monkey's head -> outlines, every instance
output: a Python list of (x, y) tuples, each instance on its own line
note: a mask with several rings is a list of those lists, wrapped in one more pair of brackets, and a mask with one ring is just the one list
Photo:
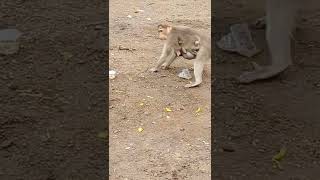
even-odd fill
[(158, 25), (158, 27), (159, 39), (164, 40), (166, 40), (168, 36), (172, 29), (172, 26), (168, 25), (163, 25), (162, 24)]

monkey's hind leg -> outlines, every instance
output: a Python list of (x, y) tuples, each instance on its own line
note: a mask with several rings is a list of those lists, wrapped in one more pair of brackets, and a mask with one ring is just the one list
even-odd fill
[(288, 66), (292, 64), (291, 55), (291, 41), (290, 37), (293, 29), (295, 12), (295, 4), (290, 0), (284, 0), (280, 1), (276, 0), (267, 0), (267, 27), (266, 35), (268, 46), (270, 52), (271, 58), (271, 64), (267, 66), (260, 66), (253, 62), (254, 71), (250, 72), (244, 72), (238, 79), (240, 83), (250, 83), (257, 80), (267, 79), (275, 76), (285, 70)]
[(204, 66), (204, 62), (203, 62), (199, 59), (197, 58), (194, 63), (194, 70), (195, 82), (191, 83), (185, 85), (185, 87), (190, 88), (195, 87), (201, 84), (202, 82), (202, 78)]

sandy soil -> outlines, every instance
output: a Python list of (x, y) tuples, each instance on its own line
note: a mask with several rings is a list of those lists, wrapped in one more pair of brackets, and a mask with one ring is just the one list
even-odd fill
[[(211, 143), (211, 109), (210, 64), (205, 68), (204, 82), (199, 88), (187, 89), (183, 87), (188, 81), (180, 78), (176, 75), (184, 68), (191, 68), (192, 64), (181, 59), (177, 59), (169, 70), (163, 70), (155, 74), (147, 72), (157, 60), (161, 53), (163, 42), (157, 38), (157, 25), (161, 23), (190, 26), (205, 33), (210, 33), (211, 29), (210, 21), (211, 5), (209, 1), (203, 0), (186, 2), (182, 0), (170, 1), (155, 0), (140, 1), (136, 0), (120, 1), (113, 0), (109, 1), (110, 13), (109, 40), (110, 38), (109, 67), (117, 71), (119, 75), (114, 79), (109, 81), (110, 90), (109, 94), (110, 154), (110, 179), (114, 180), (125, 179), (136, 180), (149, 179), (211, 179), (210, 157)], [(119, 50), (119, 45), (129, 48), (131, 50)], [(171, 108), (173, 112), (164, 112), (165, 107)], [(197, 114), (195, 112), (200, 106), (201, 112)], [(143, 128), (143, 132), (138, 132), (139, 127)], [(134, 13), (139, 9), (145, 12)], [(127, 17), (130, 14), (132, 18)]]
[(13, 180), (30, 179), (34, 180), (55, 179), (99, 179), (106, 176), (106, 146), (105, 139), (98, 138), (97, 134), (106, 130), (106, 110), (105, 106), (107, 97), (105, 84), (106, 76), (105, 72), (106, 56), (105, 50), (106, 20), (106, 2), (94, 0), (71, 0), (57, 1), (53, 0), (17, 1), (1, 0), (0, 25), (1, 29), (10, 27), (19, 29), (22, 33), (19, 51), (14, 55), (0, 56), (0, 94), (1, 98), (0, 105), (0, 179)]
[[(294, 65), (278, 77), (249, 85), (239, 85), (234, 78), (240, 75), (242, 71), (251, 69), (248, 62), (255, 61), (260, 64), (266, 63), (268, 57), (266, 48), (264, 30), (258, 30), (252, 29), (254, 39), (258, 47), (265, 51), (253, 58), (245, 58), (238, 55), (222, 51), (216, 48), (214, 73), (216, 78), (215, 87), (213, 91), (215, 96), (215, 105), (214, 136), (213, 151), (214, 169), (213, 176), (217, 179), (241, 179), (245, 180), (252, 179), (282, 180), (289, 179), (303, 179), (314, 180), (319, 178), (320, 154), (320, 142), (319, 138), (320, 118), (319, 108), (320, 104), (320, 73), (319, 68), (320, 60), (320, 17), (319, 10), (310, 10), (301, 12), (302, 18), (299, 23), (294, 45)], [(237, 23), (250, 23), (264, 15), (263, 1), (247, 0), (233, 1), (215, 0), (213, 32), (215, 41), (219, 40), (222, 36), (228, 33), (230, 25)], [(281, 163), (283, 170), (273, 168), (271, 158), (280, 151), (281, 146), (287, 147), (287, 154)], [(235, 152), (227, 152), (222, 149), (232, 150)]]

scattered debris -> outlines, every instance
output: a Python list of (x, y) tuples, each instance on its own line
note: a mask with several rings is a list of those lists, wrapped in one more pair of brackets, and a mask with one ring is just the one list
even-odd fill
[(149, 21), (151, 21), (151, 18), (145, 18)]
[(203, 140), (202, 142), (206, 145), (207, 145), (211, 144)]
[(138, 132), (142, 132), (144, 129), (141, 127), (139, 127), (138, 130)]
[(135, 48), (131, 48), (125, 47), (121, 45), (120, 44), (118, 49), (121, 50), (135, 51), (137, 49)]
[(247, 57), (251, 57), (262, 51), (257, 49), (252, 39), (250, 30), (249, 29), (248, 24), (244, 23), (242, 24), (236, 24), (231, 26), (230, 28), (231, 32), (225, 36), (221, 38), (221, 40), (217, 42), (218, 47), (226, 51), (236, 52), (242, 55)]
[(137, 13), (144, 12), (144, 10), (138, 9), (133, 13)]
[(235, 149), (230, 145), (224, 145), (222, 148), (223, 151), (226, 152), (235, 152)]
[(64, 51), (59, 53), (63, 56), (64, 60), (68, 60), (73, 57), (73, 54), (72, 54), (68, 52)]
[(24, 96), (37, 97), (43, 97), (43, 94), (41, 93), (19, 93), (19, 96)]
[(2, 149), (10, 147), (13, 143), (14, 142), (10, 140), (6, 140), (4, 141), (0, 144), (0, 148)]
[(198, 113), (202, 111), (203, 110), (199, 107), (196, 111), (196, 113)]
[(113, 133), (115, 134), (121, 132), (120, 130), (114, 130)]
[(104, 132), (99, 132), (97, 136), (98, 138), (105, 139), (109, 136), (107, 134), (104, 130)]
[(165, 110), (167, 112), (172, 112), (172, 110), (170, 108), (166, 107)]
[(147, 96), (147, 97), (152, 99), (154, 97), (151, 96)]
[(16, 53), (19, 49), (19, 44), (18, 40), (22, 33), (19, 30), (15, 29), (3, 29), (1, 30), (0, 31), (0, 54), (8, 55)]
[(132, 18), (132, 16), (130, 15), (126, 16), (129, 18)]
[(105, 26), (101, 25), (96, 25), (94, 28), (94, 30), (100, 30), (105, 29)]
[(282, 169), (281, 164), (280, 166), (280, 162), (286, 155), (287, 151), (288, 150), (284, 147), (280, 149), (279, 154), (278, 152), (275, 156), (274, 155), (272, 159), (273, 165), (273, 167), (276, 168)]
[(138, 105), (143, 106), (145, 104), (142, 102)]
[(114, 70), (109, 70), (109, 79), (114, 79), (116, 76), (116, 71)]
[(191, 79), (192, 77), (189, 70), (187, 69), (183, 69), (178, 75), (178, 77), (186, 79)]

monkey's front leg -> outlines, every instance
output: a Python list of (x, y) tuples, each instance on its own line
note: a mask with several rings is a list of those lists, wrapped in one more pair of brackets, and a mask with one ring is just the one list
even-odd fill
[(253, 62), (254, 71), (250, 72), (245, 72), (237, 79), (242, 83), (250, 83), (257, 80), (267, 79), (277, 75), (281, 72), (285, 70), (288, 66), (292, 64), (291, 55), (291, 41), (290, 37), (292, 29), (293, 30), (295, 9), (290, 0), (284, 0), (280, 1), (276, 0), (267, 0), (267, 27), (267, 31), (266, 33), (268, 46), (270, 51), (271, 59), (271, 65), (265, 66), (260, 66)]
[(167, 69), (173, 62), (178, 56), (179, 55), (176, 50), (172, 49), (169, 54), (169, 55), (166, 59), (162, 66), (161, 65), (162, 69)]
[(160, 67), (162, 66), (166, 68), (174, 61), (177, 56), (176, 55), (176, 54), (173, 49), (164, 49), (164, 50), (159, 59), (155, 67), (150, 69), (151, 72), (157, 72)]

